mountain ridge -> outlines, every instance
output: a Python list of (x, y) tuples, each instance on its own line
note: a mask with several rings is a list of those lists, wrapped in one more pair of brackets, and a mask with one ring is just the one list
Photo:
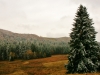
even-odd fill
[(65, 39), (67, 43), (68, 41), (69, 43), (70, 37), (60, 37), (56, 38), (46, 37), (42, 37), (35, 34), (27, 34), (23, 33), (25, 34), (19, 33), (14, 33), (14, 32), (2, 29), (0, 29), (0, 40), (4, 40), (8, 39), (9, 40), (14, 40), (18, 39), (22, 40), (20, 39), (31, 40), (29, 39), (35, 40), (33, 39), (42, 40), (52, 40), (61, 41), (65, 41)]

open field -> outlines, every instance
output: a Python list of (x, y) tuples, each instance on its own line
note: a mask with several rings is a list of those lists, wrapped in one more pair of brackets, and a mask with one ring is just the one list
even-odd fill
[(54, 55), (54, 56), (46, 58), (37, 59), (29, 60), (16, 60), (11, 62), (7, 61), (0, 61), (0, 75), (100, 75), (100, 73), (94, 73), (80, 74), (66, 74), (66, 69), (64, 68), (64, 64), (68, 62), (67, 57), (67, 55)]

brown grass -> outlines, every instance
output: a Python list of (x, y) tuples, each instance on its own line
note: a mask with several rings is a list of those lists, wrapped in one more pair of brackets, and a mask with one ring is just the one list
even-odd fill
[(100, 73), (94, 73), (80, 74), (66, 74), (66, 69), (64, 68), (64, 64), (68, 62), (67, 57), (67, 55), (54, 55), (54, 56), (46, 58), (37, 59), (29, 60), (16, 60), (11, 62), (7, 61), (0, 61), (0, 75), (100, 75)]

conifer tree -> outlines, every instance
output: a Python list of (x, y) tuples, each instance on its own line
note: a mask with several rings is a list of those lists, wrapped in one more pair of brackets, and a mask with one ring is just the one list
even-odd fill
[(67, 67), (68, 72), (66, 73), (80, 73), (95, 72), (99, 70), (96, 70), (100, 67), (99, 54), (100, 56), (99, 47), (97, 41), (95, 41), (96, 33), (98, 32), (96, 32), (94, 27), (93, 26), (94, 23), (93, 23), (92, 19), (89, 18), (89, 14), (87, 12), (87, 8), (84, 6), (80, 5), (80, 7), (78, 9), (75, 17), (73, 26), (72, 31), (70, 34), (71, 39), (69, 43), (71, 50), (69, 54), (69, 58), (68, 56), (69, 61)]

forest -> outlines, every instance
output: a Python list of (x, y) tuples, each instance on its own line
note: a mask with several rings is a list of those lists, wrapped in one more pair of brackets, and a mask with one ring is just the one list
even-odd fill
[(32, 34), (20, 34), (11, 32), (6, 30), (0, 29), (0, 60), (7, 60), (12, 61), (16, 59), (25, 59), (23, 60), (29, 59), (42, 58), (49, 57), (53, 55), (61, 54), (65, 54), (69, 53), (69, 48), (68, 41), (71, 39), (68, 37), (56, 38), (52, 38), (40, 37), (36, 35)]
[[(32, 34), (20, 34), (11, 32), (6, 30), (0, 29), (0, 60), (7, 60), (12, 61), (16, 59), (31, 59), (42, 58), (49, 57), (53, 55), (62, 54), (68, 54), (70, 50), (69, 44), (68, 43), (70, 40), (70, 38), (68, 37), (54, 38), (40, 37), (36, 35)], [(98, 44), (100, 45), (99, 41)]]

